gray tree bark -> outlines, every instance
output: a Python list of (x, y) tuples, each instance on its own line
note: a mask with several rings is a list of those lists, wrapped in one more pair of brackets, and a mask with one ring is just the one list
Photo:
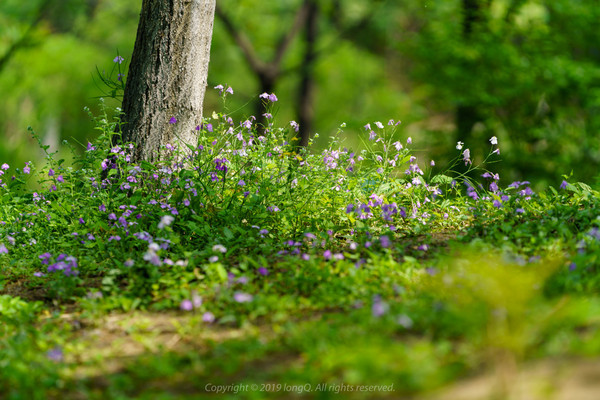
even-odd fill
[(196, 147), (197, 139), (195, 127), (201, 123), (203, 102), (206, 87), (214, 18), (215, 0), (143, 0), (135, 45), (129, 69), (123, 101), (124, 124), (122, 128), (122, 141), (136, 143), (135, 160), (155, 161), (161, 157), (160, 145), (179, 143), (182, 148), (187, 148), (186, 144)]

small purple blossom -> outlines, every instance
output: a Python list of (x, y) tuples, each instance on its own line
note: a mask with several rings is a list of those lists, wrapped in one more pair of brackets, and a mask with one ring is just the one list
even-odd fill
[(237, 292), (235, 293), (234, 294), (234, 300), (239, 303), (251, 302), (253, 300), (253, 296), (249, 294), (242, 292)]
[(383, 248), (387, 248), (391, 246), (391, 241), (388, 236), (384, 235), (380, 237), (380, 243)]
[(387, 303), (383, 302), (379, 296), (375, 296), (372, 306), (372, 315), (377, 318), (383, 316), (389, 309), (389, 307)]
[(64, 357), (63, 351), (60, 347), (56, 347), (46, 352), (46, 354), (47, 358), (55, 362), (59, 362), (63, 361)]
[(177, 119), (175, 117), (171, 117), (169, 121), (170, 124), (175, 124), (177, 123)]
[(266, 93), (262, 93), (259, 97), (263, 99), (267, 100), (271, 102), (277, 102), (278, 100), (278, 99), (274, 93), (269, 94), (265, 92)]
[(114, 64), (115, 63), (122, 64), (122, 63), (124, 60), (124, 58), (119, 55), (113, 59)]
[(215, 318), (214, 314), (210, 312), (205, 312), (202, 317), (202, 321), (205, 322), (210, 323), (214, 322)]
[(184, 311), (191, 311), (193, 308), (193, 304), (191, 300), (186, 299), (182, 301), (180, 305), (180, 309)]

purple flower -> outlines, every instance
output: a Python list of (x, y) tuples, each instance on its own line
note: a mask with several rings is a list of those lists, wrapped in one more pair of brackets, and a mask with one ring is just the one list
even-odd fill
[(59, 175), (57, 178), (57, 182), (62, 183), (64, 182), (64, 179), (62, 175)]
[(87, 144), (87, 151), (92, 151), (96, 149), (89, 141)]
[(560, 186), (560, 189), (566, 189), (568, 185), (568, 182), (565, 180), (563, 180)]
[(25, 174), (29, 174), (31, 171), (29, 166), (27, 164), (23, 169), (23, 173)]
[(232, 88), (233, 87), (229, 87), (226, 89), (226, 93), (228, 93), (233, 94), (234, 92)]
[(120, 239), (122, 238), (118, 235), (113, 235), (115, 236), (110, 236), (108, 240), (109, 242), (113, 240), (118, 241), (122, 240)]
[(215, 319), (215, 318), (214, 314), (210, 312), (207, 312), (203, 314), (202, 319), (203, 322), (212, 323)]
[(323, 253), (323, 258), (324, 256), (325, 260), (330, 260), (332, 257), (332, 253), (329, 249), (327, 250)]
[(48, 172), (48, 176), (52, 177), (52, 175), (53, 177), (55, 173), (53, 169), (50, 168)]
[(346, 212), (347, 214), (353, 211), (354, 207), (354, 205), (352, 204), (348, 204), (346, 208)]
[(171, 117), (169, 121), (170, 124), (175, 124), (177, 123), (177, 119), (175, 117)]
[(240, 180), (238, 183), (238, 185), (243, 187), (244, 186), (246, 185), (244, 181), (245, 180)]
[(274, 93), (269, 94), (265, 92), (258, 96), (261, 98), (273, 102), (279, 101)]
[(3, 163), (1, 167), (2, 170), (8, 170), (10, 168), (8, 164), (7, 163)]
[(381, 301), (380, 297), (379, 296), (375, 296), (372, 306), (372, 315), (375, 317), (380, 317), (386, 313), (388, 311), (389, 307), (385, 302)]
[(79, 223), (81, 224), (85, 224), (85, 220), (83, 218), (79, 218)]
[(471, 163), (470, 156), (470, 151), (469, 149), (465, 149), (463, 152), (463, 160), (465, 161), (465, 165)]
[(388, 248), (391, 244), (391, 242), (388, 236), (384, 235), (380, 237), (380, 243), (383, 248)]
[(8, 250), (5, 245), (4, 243), (0, 243), (0, 254), (8, 254)]
[(193, 309), (193, 305), (192, 301), (186, 299), (182, 301), (180, 305), (180, 309), (184, 311), (190, 311)]
[(102, 204), (98, 207), (99, 211), (104, 212), (106, 211), (106, 206), (103, 204)]
[(502, 203), (498, 200), (497, 199), (493, 201), (493, 206), (497, 208), (501, 208), (502, 207)]
[(62, 361), (64, 357), (62, 349), (58, 347), (55, 347), (47, 352), (46, 355), (49, 359), (55, 362), (60, 362)]
[(124, 60), (124, 58), (120, 56), (118, 56), (114, 58), (113, 61), (115, 63), (121, 64)]
[(249, 294), (242, 292), (236, 292), (234, 295), (234, 300), (239, 303), (250, 302), (253, 300), (253, 296)]
[(263, 276), (265, 276), (269, 274), (268, 270), (264, 267), (260, 267), (258, 270), (258, 273)]

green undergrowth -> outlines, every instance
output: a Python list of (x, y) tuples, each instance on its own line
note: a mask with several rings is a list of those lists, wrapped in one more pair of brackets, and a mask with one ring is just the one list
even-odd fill
[[(496, 368), (546, 356), (597, 355), (600, 345), (597, 314), (600, 304), (597, 297), (600, 244), (599, 192), (583, 183), (563, 183), (536, 194), (527, 182), (505, 182), (490, 168), (500, 160), (500, 145), (494, 137), (482, 163), (474, 165), (469, 149), (459, 141), (456, 159), (444, 169), (420, 158), (395, 121), (367, 123), (364, 132), (345, 133), (343, 124), (322, 153), (295, 146), (295, 122), (280, 127), (270, 114), (267, 126), (256, 126), (252, 117), (235, 123), (226, 113), (216, 114), (197, 123), (198, 145), (183, 147), (167, 144), (161, 148), (162, 161), (134, 163), (135, 145), (119, 141), (120, 120), (109, 121), (105, 114), (95, 118), (100, 135), (69, 165), (48, 151), (45, 165), (1, 166), (0, 229), (0, 352), (0, 391), (9, 399), (84, 398), (195, 398), (220, 395), (238, 398), (285, 398), (292, 393), (317, 398), (330, 398), (350, 387), (369, 386), (371, 391), (344, 393), (355, 398), (393, 397), (425, 393), (482, 368)], [(346, 134), (361, 135), (363, 148), (347, 149), (342, 141)], [(275, 111), (276, 97), (267, 95), (262, 98)]]

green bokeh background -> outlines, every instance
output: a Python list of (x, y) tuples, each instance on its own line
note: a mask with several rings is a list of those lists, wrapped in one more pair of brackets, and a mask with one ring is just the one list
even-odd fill
[[(315, 84), (313, 133), (318, 131), (317, 149), (344, 123), (345, 146), (360, 149), (364, 123), (393, 119), (403, 121), (397, 137), (412, 137), (422, 167), (435, 158), (438, 169), (443, 169), (446, 161), (458, 155), (454, 145), (457, 140), (464, 141), (477, 162), (489, 151), (488, 139), (495, 134), (499, 139), (503, 162), (492, 166), (508, 184), (513, 179), (529, 179), (538, 187), (560, 184), (563, 174), (574, 173), (572, 178), (598, 184), (600, 157), (600, 30), (596, 28), (600, 13), (597, 0), (406, 0), (319, 0), (317, 56), (313, 76)], [(0, 161), (19, 167), (26, 161), (39, 162), (43, 154), (26, 130), (29, 125), (55, 150), (65, 138), (78, 147), (94, 137), (94, 128), (83, 107), (98, 111), (98, 98), (106, 92), (95, 70), (111, 72), (115, 65), (112, 61), (118, 53), (128, 62), (134, 45), (141, 0), (3, 0), (0, 7)], [(237, 28), (252, 43), (257, 55), (265, 61), (271, 59), (278, 40), (288, 31), (303, 1), (217, 0)], [(240, 50), (217, 17), (215, 23), (208, 85), (229, 84), (236, 93), (229, 100), (228, 108), (236, 119), (251, 115), (261, 87)], [(304, 61), (305, 38), (301, 32), (286, 50), (282, 65), (283, 73), (276, 85), (278, 120), (281, 125), (298, 117), (295, 113), (300, 67)], [(208, 90), (204, 114), (223, 108), (215, 90)], [(467, 130), (457, 128), (457, 110), (467, 110), (474, 115)], [(468, 34), (464, 33), (467, 15), (475, 15)], [(118, 107), (118, 101), (108, 99), (107, 103)]]

